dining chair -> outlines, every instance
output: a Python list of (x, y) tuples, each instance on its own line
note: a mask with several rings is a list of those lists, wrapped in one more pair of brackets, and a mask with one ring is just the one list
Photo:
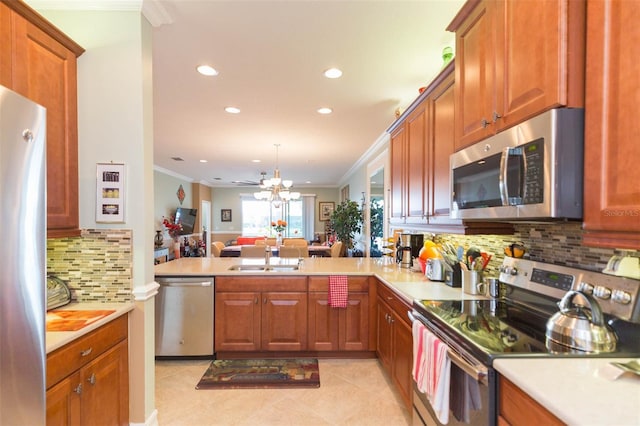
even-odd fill
[(303, 238), (284, 238), (283, 241), (283, 245), (286, 246), (304, 247), (308, 246), (308, 241)]
[(248, 245), (246, 246), (242, 246), (241, 248), (240, 257), (259, 258), (261, 258), (265, 256), (265, 246), (260, 246), (254, 245), (250, 246)]
[(279, 257), (284, 258), (294, 258), (309, 257), (309, 252), (308, 247), (304, 246), (290, 246), (284, 245), (279, 248)]
[(331, 248), (331, 257), (340, 257), (341, 251), (341, 250), (343, 243), (340, 241), (338, 241), (333, 244)]
[(214, 241), (213, 243), (212, 241), (211, 252), (213, 257), (221, 257), (221, 252), (225, 245), (223, 242), (219, 241)]

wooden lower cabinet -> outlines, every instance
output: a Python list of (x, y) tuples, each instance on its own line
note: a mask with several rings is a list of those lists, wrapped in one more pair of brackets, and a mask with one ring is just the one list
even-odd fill
[(365, 351), (370, 350), (370, 318), (371, 312), (369, 300), (369, 277), (348, 277), (348, 308), (331, 308), (328, 303), (328, 277), (309, 277), (309, 297), (308, 326), (309, 350), (316, 351)]
[(376, 309), (377, 327), (377, 346), (376, 350), (378, 357), (397, 388), (407, 407), (411, 408), (412, 366), (412, 332), (407, 313), (411, 308), (382, 283), (378, 283), (377, 293), (378, 293)]
[(513, 425), (543, 425), (547, 426), (564, 425), (563, 422), (519, 388), (507, 379), (502, 376), (499, 377), (498, 425), (502, 426)]
[(47, 425), (84, 425), (89, 424), (112, 425), (129, 425), (128, 332), (127, 315), (125, 315), (49, 354), (47, 360), (47, 390), (46, 395), (47, 415)]
[(266, 277), (219, 277), (216, 281), (215, 310), (215, 352), (256, 351), (302, 351), (307, 349), (307, 302), (306, 277)]

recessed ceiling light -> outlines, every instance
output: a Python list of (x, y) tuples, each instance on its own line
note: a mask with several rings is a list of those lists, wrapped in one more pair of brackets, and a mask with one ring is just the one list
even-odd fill
[(333, 110), (330, 108), (326, 107), (322, 107), (317, 110), (318, 113), (326, 115), (332, 113)]
[(342, 71), (339, 69), (335, 68), (331, 68), (324, 71), (324, 76), (328, 78), (333, 79), (338, 78), (342, 76)]
[(232, 114), (236, 114), (240, 113), (240, 109), (236, 107), (228, 106), (229, 107), (225, 107), (225, 111)]
[(212, 67), (208, 65), (200, 65), (195, 69), (201, 74), (207, 76), (216, 76), (219, 74), (217, 70)]
[(204, 159), (200, 159), (202, 160), (199, 160), (199, 162), (203, 163), (207, 163), (208, 161)]
[(251, 161), (251, 162), (255, 163), (259, 163), (262, 161), (258, 159), (254, 159), (252, 160)]

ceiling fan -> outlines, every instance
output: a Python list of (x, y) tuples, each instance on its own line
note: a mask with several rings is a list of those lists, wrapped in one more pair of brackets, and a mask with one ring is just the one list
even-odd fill
[(239, 180), (233, 181), (231, 182), (239, 186), (258, 186), (262, 185), (266, 177), (266, 172), (262, 171), (261, 173), (260, 171), (261, 177), (260, 181), (246, 180)]

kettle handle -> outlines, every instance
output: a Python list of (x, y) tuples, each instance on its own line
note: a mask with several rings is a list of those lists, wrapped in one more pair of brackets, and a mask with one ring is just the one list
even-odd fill
[(579, 295), (585, 299), (588, 303), (592, 318), (591, 321), (594, 325), (600, 326), (604, 326), (604, 317), (601, 309), (597, 301), (591, 296), (582, 292), (575, 290), (571, 290), (566, 293), (561, 300), (558, 305), (560, 310), (563, 314), (568, 312), (570, 308), (572, 302), (575, 296)]

